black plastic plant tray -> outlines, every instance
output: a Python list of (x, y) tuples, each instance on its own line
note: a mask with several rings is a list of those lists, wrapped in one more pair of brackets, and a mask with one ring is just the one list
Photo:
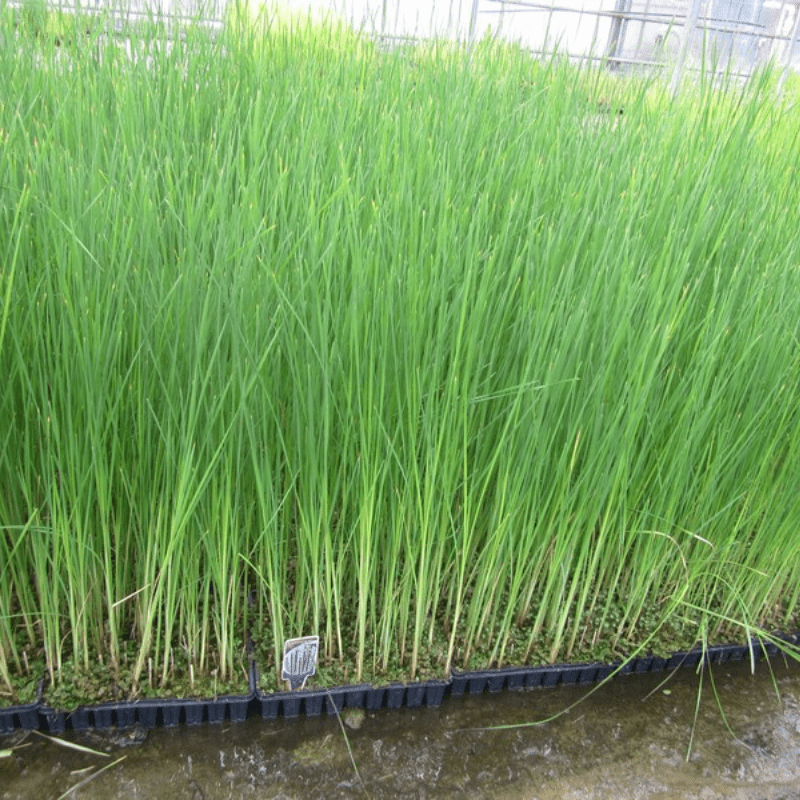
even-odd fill
[[(42, 702), (6, 711), (25, 711), (25, 717), (15, 727), (40, 729), (58, 735), (68, 729), (76, 730), (99, 729), (111, 727), (125, 728), (138, 724), (148, 728), (159, 726), (174, 727), (181, 724), (194, 725), (206, 722), (220, 723), (227, 719), (234, 722), (246, 720), (255, 701), (256, 673), (255, 663), (251, 662), (248, 678), (248, 693), (243, 695), (223, 695), (211, 698), (161, 698), (119, 702), (112, 702), (79, 707), (70, 711), (55, 709)], [(16, 721), (12, 714), (10, 724), (0, 709), (0, 733), (14, 730), (8, 726)]]
[(370, 684), (304, 689), (293, 691), (266, 693), (256, 690), (256, 697), (261, 706), (261, 716), (265, 719), (273, 719), (277, 717), (318, 716), (323, 713), (334, 714), (348, 708), (358, 708), (374, 711), (382, 709), (398, 709), (404, 707), (437, 707), (442, 704), (451, 684), (443, 680), (433, 680), (425, 682), (407, 684), (397, 683), (377, 687)]
[(254, 695), (249, 694), (203, 699), (151, 699), (127, 702), (101, 704), (94, 706), (83, 706), (70, 711), (54, 709), (43, 703), (35, 707), (39, 723), (27, 725), (54, 734), (59, 734), (68, 729), (77, 730), (102, 729), (114, 726), (124, 728), (139, 724), (149, 728), (158, 726), (173, 727), (181, 724), (194, 725), (205, 722), (220, 723), (227, 719), (231, 721), (243, 721), (247, 716)]
[(33, 729), (38, 729), (39, 725), (38, 711), (39, 703), (35, 702), (30, 704), (14, 707), (0, 708), (0, 734), (8, 734), (13, 732), (18, 729), (30, 730)]
[[(349, 708), (361, 708), (371, 711), (440, 706), (449, 695), (458, 696), (571, 685), (586, 685), (599, 682), (617, 671), (621, 674), (640, 674), (744, 661), (773, 657), (781, 651), (776, 645), (754, 639), (748, 644), (727, 644), (676, 652), (665, 658), (645, 654), (627, 662), (566, 664), (453, 672), (449, 681), (436, 680), (414, 683), (392, 683), (381, 686), (366, 684), (270, 693), (260, 692), (255, 662), (251, 665), (248, 694), (202, 699), (151, 699), (80, 707), (70, 711), (54, 710), (42, 701), (0, 710), (0, 736), (19, 729), (35, 729), (57, 734), (67, 730), (103, 729), (113, 726), (123, 728), (138, 724), (148, 728), (244, 720), (251, 714), (267, 719), (334, 714)], [(776, 636), (794, 648), (800, 647), (800, 633)]]
[(461, 672), (453, 671), (450, 694), (454, 695), (492, 693), (507, 690), (516, 690), (554, 687), (558, 685), (584, 684), (595, 683), (609, 676), (618, 665), (601, 663), (590, 663), (551, 665), (535, 667), (519, 667)]

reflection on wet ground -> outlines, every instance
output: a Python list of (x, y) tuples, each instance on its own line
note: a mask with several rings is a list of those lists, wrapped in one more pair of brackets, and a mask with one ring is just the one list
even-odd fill
[[(777, 659), (758, 663), (752, 676), (748, 664), (724, 664), (701, 677), (692, 670), (681, 670), (662, 685), (666, 674), (618, 677), (588, 696), (586, 686), (448, 699), (440, 709), (385, 711), (353, 717), (343, 729), (336, 717), (270, 721), (251, 719), (244, 723), (154, 730), (139, 747), (113, 748), (107, 759), (66, 748), (31, 734), (11, 756), (0, 759), (0, 799), (54, 800), (104, 765), (126, 757), (81, 787), (69, 797), (106, 800), (168, 797), (188, 800), (350, 798), (409, 800), (443, 798), (477, 798), (519, 800), (597, 799), (800, 800), (800, 668)], [(566, 713), (539, 725), (486, 731), (486, 726), (517, 724), (549, 718), (572, 705)], [(715, 690), (724, 711), (724, 718), (714, 697)], [(67, 738), (79, 744), (81, 738), (71, 733)], [(0, 750), (12, 745), (0, 738)]]

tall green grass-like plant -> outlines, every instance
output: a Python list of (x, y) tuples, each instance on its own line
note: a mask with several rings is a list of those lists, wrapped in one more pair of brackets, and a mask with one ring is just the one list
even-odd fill
[(643, 645), (664, 649), (791, 626), (797, 611), (798, 429), (800, 277), (797, 270), (796, 121), (769, 93), (768, 76), (744, 89), (686, 91), (673, 102), (656, 82), (621, 81), (559, 61), (535, 62), (522, 50), (486, 40), (467, 49), (443, 40), (392, 53), (337, 25), (267, 13), (256, 21), (234, 17), (219, 37), (190, 26), (182, 39), (142, 27), (124, 44), (98, 34), (59, 50), (52, 42), (22, 39), (0, 52), (0, 215), (2, 252), (0, 518), (0, 681), (11, 683), (40, 651), (56, 684), (102, 661), (125, 691), (162, 691), (186, 678), (239, 679), (251, 633), (268, 668), (277, 668), (284, 638), (318, 631), (326, 679), (415, 678), (473, 665), (627, 656)]

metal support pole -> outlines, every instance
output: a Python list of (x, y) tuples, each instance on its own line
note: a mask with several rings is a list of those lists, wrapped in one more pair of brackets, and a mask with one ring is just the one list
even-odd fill
[(798, 31), (800, 31), (800, 5), (795, 5), (795, 18), (792, 32), (786, 47), (786, 57), (783, 69), (777, 85), (777, 94), (780, 95), (791, 68), (791, 63), (794, 46), (798, 36)]
[(469, 31), (469, 40), (471, 44), (474, 40), (477, 24), (477, 20), (479, 0), (473, 0), (470, 22)]
[(699, 17), (701, 6), (705, 0), (692, 0), (690, 9), (685, 22), (681, 43), (676, 64), (673, 73), (670, 89), (670, 93), (674, 97), (677, 93), (684, 65)]
[(630, 11), (631, 4), (631, 0), (616, 0), (615, 11), (621, 15), (612, 18), (606, 54), (607, 58), (612, 69), (617, 68), (612, 59), (622, 50), (623, 44), (623, 31), (624, 19), (622, 15)]

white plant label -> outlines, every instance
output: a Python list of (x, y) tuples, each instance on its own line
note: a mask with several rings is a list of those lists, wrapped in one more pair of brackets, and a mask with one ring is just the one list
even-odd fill
[(319, 636), (306, 636), (287, 640), (284, 645), (281, 679), (288, 682), (291, 690), (304, 688), (307, 679), (315, 674), (319, 647)]

